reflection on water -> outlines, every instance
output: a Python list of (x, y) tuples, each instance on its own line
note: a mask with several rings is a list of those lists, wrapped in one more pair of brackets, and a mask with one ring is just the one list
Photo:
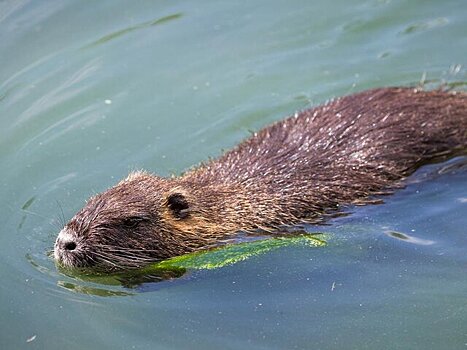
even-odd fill
[(101, 288), (97, 288), (88, 286), (84, 286), (70, 282), (58, 281), (57, 284), (58, 286), (66, 289), (69, 291), (84, 294), (97, 296), (102, 297), (128, 296), (132, 295), (133, 293), (126, 292), (122, 291), (115, 291)]

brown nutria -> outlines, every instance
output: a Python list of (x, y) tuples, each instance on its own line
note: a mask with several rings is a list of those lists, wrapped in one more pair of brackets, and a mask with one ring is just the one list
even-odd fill
[(305, 110), (261, 130), (219, 158), (191, 170), (179, 177), (163, 178), (144, 172), (135, 172), (112, 188), (91, 198), (61, 231), (55, 243), (54, 254), (57, 262), (69, 267), (91, 267), (107, 270), (137, 267), (163, 259), (214, 246), (237, 232), (263, 230), (271, 232), (286, 225), (317, 222), (343, 205), (370, 203), (375, 195), (388, 193), (398, 185), (402, 179), (423, 163), (464, 153), (467, 148), (467, 92), (422, 91), (412, 88), (379, 88), (337, 99), (322, 106)]

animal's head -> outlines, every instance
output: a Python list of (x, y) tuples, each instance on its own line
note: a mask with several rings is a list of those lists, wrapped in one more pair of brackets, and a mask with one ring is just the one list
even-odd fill
[(66, 267), (91, 268), (106, 270), (106, 271), (140, 267), (147, 264), (191, 251), (197, 247), (206, 244), (205, 240), (194, 231), (205, 221), (199, 217), (198, 205), (192, 195), (173, 180), (159, 178), (143, 172), (136, 172), (112, 188), (89, 199), (85, 206), (66, 224), (57, 237), (54, 248), (54, 257), (59, 264)]

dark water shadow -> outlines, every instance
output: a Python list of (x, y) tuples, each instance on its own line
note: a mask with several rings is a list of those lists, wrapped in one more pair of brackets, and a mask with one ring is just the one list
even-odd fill
[[(56, 284), (60, 287), (79, 294), (85, 294), (103, 297), (126, 296), (133, 295), (144, 291), (160, 289), (167, 287), (167, 283), (162, 282), (168, 282), (184, 277), (187, 271), (183, 269), (173, 270), (166, 270), (154, 271), (150, 273), (143, 271), (130, 271), (117, 274), (104, 275), (104, 274), (99, 275), (90, 271), (89, 272), (65, 270), (58, 267), (58, 270), (62, 275), (70, 278), (70, 280), (59, 280)], [(146, 286), (159, 286), (149, 288)]]

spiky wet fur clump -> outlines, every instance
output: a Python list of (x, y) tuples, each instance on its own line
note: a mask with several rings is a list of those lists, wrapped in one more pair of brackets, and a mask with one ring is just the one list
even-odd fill
[(426, 162), (465, 153), (467, 146), (467, 94), (462, 92), (422, 91), (411, 88), (380, 88), (337, 99), (325, 105), (303, 111), (263, 129), (219, 158), (202, 165), (177, 178), (162, 178), (143, 172), (134, 173), (114, 187), (90, 199), (84, 208), (76, 214), (60, 233), (55, 245), (55, 257), (61, 264), (72, 267), (93, 266), (108, 270), (143, 266), (147, 263), (214, 246), (239, 231), (273, 231), (280, 227), (305, 222), (318, 222), (344, 205), (370, 203), (375, 195), (388, 193), (400, 184), (400, 180)]

